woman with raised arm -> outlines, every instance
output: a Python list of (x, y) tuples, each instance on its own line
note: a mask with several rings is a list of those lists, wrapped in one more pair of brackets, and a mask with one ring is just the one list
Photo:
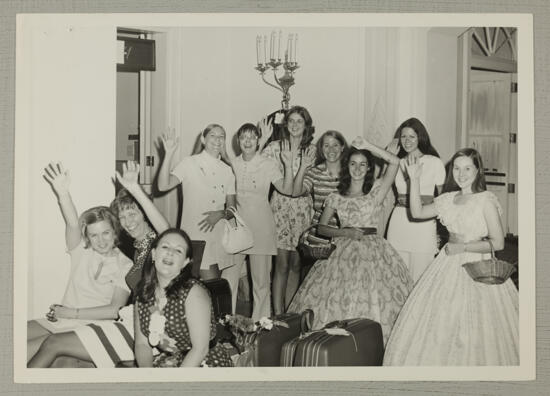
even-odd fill
[(236, 304), (238, 284), (242, 266), (247, 255), (249, 256), (253, 296), (253, 305), (252, 318), (256, 321), (263, 317), (269, 317), (271, 313), (270, 299), (272, 256), (276, 254), (276, 232), (274, 218), (268, 199), (270, 186), (273, 185), (277, 191), (287, 195), (292, 193), (293, 178), (290, 148), (288, 141), (283, 141), (280, 159), (284, 166), (284, 173), (281, 172), (278, 161), (258, 154), (259, 142), (262, 136), (260, 129), (251, 123), (246, 123), (240, 127), (237, 133), (241, 154), (231, 162), (237, 183), (236, 189), (237, 193), (238, 211), (254, 236), (254, 246), (234, 256), (235, 265), (224, 271), (224, 278), (228, 279), (232, 292), (232, 305), (234, 313)]
[(474, 281), (462, 266), (466, 262), (478, 261), (489, 257), (492, 248), (500, 251), (504, 246), (504, 239), (500, 216), (501, 208), (495, 194), (486, 190), (482, 159), (476, 149), (466, 148), (458, 151), (451, 159), (452, 169), (447, 176), (443, 193), (430, 204), (423, 204), (421, 199), (420, 180), (424, 165), (415, 158), (407, 159), (407, 172), (411, 181), (410, 207), (413, 218), (431, 218), (437, 216), (450, 233), (449, 241), (429, 266), (411, 294), (399, 316), (386, 348), (384, 365), (401, 366), (438, 366), (519, 365), (518, 306), (518, 292), (510, 278), (501, 285), (488, 285)]
[(219, 278), (222, 270), (233, 265), (232, 256), (226, 253), (221, 243), (223, 232), (223, 224), (219, 221), (224, 218), (229, 219), (233, 217), (230, 207), (236, 208), (235, 178), (230, 166), (222, 160), (226, 150), (226, 131), (218, 124), (209, 124), (201, 134), (202, 152), (185, 158), (173, 167), (172, 160), (178, 145), (178, 138), (166, 135), (162, 135), (162, 142), (166, 153), (158, 175), (158, 187), (160, 191), (169, 191), (181, 183), (183, 191), (183, 205), (181, 226), (190, 236), (194, 240), (206, 240), (206, 245), (201, 264), (200, 275), (202, 279)]
[[(272, 288), (274, 314), (284, 313), (299, 285), (300, 275), (300, 256), (296, 249), (301, 233), (311, 224), (312, 206), (312, 200), (310, 196), (293, 197), (292, 194), (286, 195), (273, 191), (270, 204), (274, 215), (277, 234), (277, 251)], [(281, 173), (285, 170), (281, 158), (282, 142), (289, 142), (292, 161), (293, 178), (299, 170), (302, 159), (306, 156), (315, 156), (315, 145), (311, 144), (315, 130), (312, 119), (307, 109), (301, 106), (294, 106), (286, 113), (284, 121), (283, 139), (270, 142), (263, 150), (262, 155), (274, 159), (279, 162)]]
[(49, 182), (57, 197), (66, 226), (65, 231), (66, 246), (71, 260), (70, 277), (61, 304), (52, 304), (46, 319), (31, 320), (27, 324), (27, 358), (29, 367), (48, 367), (51, 362), (44, 366), (41, 358), (49, 348), (52, 333), (57, 333), (73, 329), (96, 320), (113, 319), (117, 318), (120, 307), (126, 305), (130, 292), (124, 278), (133, 264), (117, 247), (120, 225), (117, 219), (107, 207), (99, 206), (86, 210), (79, 218), (70, 193), (70, 176), (61, 163), (50, 163), (45, 169), (44, 178)]
[[(289, 312), (301, 312), (306, 309), (312, 309), (314, 313), (313, 328), (317, 329), (331, 321), (361, 317), (375, 320), (381, 324), (384, 341), (388, 338), (394, 322), (412, 287), (412, 281), (400, 256), (390, 244), (376, 233), (383, 201), (394, 180), (399, 164), (399, 158), (358, 136), (352, 144), (342, 168), (338, 192), (330, 194), (325, 201), (325, 206), (319, 223), (318, 232), (322, 235), (333, 238), (336, 248), (327, 260), (319, 260), (313, 266), (290, 305)], [(387, 170), (381, 179), (374, 180), (374, 154), (388, 163)], [(339, 215), (340, 227), (329, 226), (328, 222), (335, 214)]]
[[(403, 167), (400, 167), (395, 179), (395, 185), (397, 192), (397, 202), (390, 219), (388, 226), (387, 239), (393, 245), (403, 258), (415, 283), (416, 283), (428, 265), (432, 262), (437, 250), (436, 219), (416, 219), (411, 216), (409, 206), (410, 182)], [(399, 142), (397, 154), (398, 158), (417, 158), (419, 162), (423, 164), (423, 170), (420, 182), (421, 199), (425, 203), (433, 203), (434, 193), (441, 193), (442, 187), (445, 180), (445, 168), (437, 152), (431, 143), (426, 128), (417, 118), (410, 118), (402, 123), (396, 131), (395, 137)]]
[[(91, 362), (97, 367), (113, 367), (121, 361), (134, 361), (134, 355), (132, 343), (134, 333), (133, 328), (133, 297), (129, 304), (118, 311), (119, 319), (116, 321), (102, 321), (79, 327), (72, 331), (54, 334), (50, 336), (32, 362), (33, 367), (50, 367), (57, 358), (64, 356), (61, 362), (56, 362), (55, 366), (63, 365), (65, 367), (79, 365), (74, 359)], [(123, 174), (116, 173), (117, 180), (125, 187), (117, 195), (111, 204), (111, 210), (118, 218), (123, 229), (134, 241), (135, 252), (133, 265), (126, 275), (125, 280), (134, 298), (137, 285), (141, 279), (144, 262), (158, 233), (162, 232), (168, 228), (169, 224), (138, 183), (139, 165), (132, 161), (128, 161), (123, 167)]]
[[(225, 348), (216, 342), (216, 322), (209, 292), (200, 281), (192, 277), (192, 247), (190, 237), (180, 229), (171, 228), (160, 234), (154, 243), (144, 266), (143, 276), (138, 286), (135, 308), (135, 354), (138, 367), (228, 367), (233, 365)], [(160, 354), (154, 355), (153, 346), (159, 350)]]
[[(313, 199), (313, 206), (314, 212), (311, 225), (318, 225), (323, 209), (324, 203), (329, 194), (337, 191), (343, 161), (349, 148), (344, 136), (339, 131), (329, 130), (322, 135), (317, 142), (317, 159), (313, 156), (304, 156), (294, 181), (293, 192), (293, 196), (311, 195)], [(326, 243), (326, 238), (320, 237), (316, 231), (310, 231), (307, 236), (309, 242), (313, 244)], [(336, 216), (330, 219), (328, 225), (336, 227), (338, 224)]]

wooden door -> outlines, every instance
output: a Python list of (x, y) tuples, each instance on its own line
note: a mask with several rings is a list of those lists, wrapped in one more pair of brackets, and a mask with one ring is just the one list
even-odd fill
[(511, 125), (512, 93), (512, 74), (475, 70), (471, 70), (469, 89), (469, 106), (467, 128), (467, 146), (472, 147), (479, 151), (483, 159), (487, 183), (487, 189), (495, 193), (501, 203), (503, 210), (502, 220), (505, 233), (510, 233), (509, 221), (517, 217), (517, 207), (514, 214), (510, 214), (509, 197), (508, 191), (510, 180), (510, 167), (517, 164), (510, 164), (510, 138), (513, 131)]

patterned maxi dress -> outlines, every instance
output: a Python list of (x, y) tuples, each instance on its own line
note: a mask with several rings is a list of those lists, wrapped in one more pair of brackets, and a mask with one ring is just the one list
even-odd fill
[[(405, 366), (432, 366), (515, 365), (519, 364), (518, 292), (510, 279), (500, 285), (487, 285), (473, 281), (462, 266), (465, 262), (476, 261), (491, 255), (467, 252), (448, 256), (443, 248), (436, 258), (429, 266), (409, 297), (395, 325), (386, 349), (384, 365)], [(446, 193), (435, 199), (435, 205), (439, 218), (451, 233), (458, 234), (464, 242), (476, 241), (488, 235), (487, 225), (484, 219), (483, 205), (493, 204), (501, 211), (496, 195), (486, 191), (473, 194), (470, 200), (460, 205), (453, 203), (456, 192)]]
[[(177, 296), (168, 298), (166, 304), (161, 311), (166, 320), (164, 331), (160, 337), (160, 344), (156, 347), (160, 350), (160, 354), (155, 356), (153, 362), (153, 367), (179, 367), (183, 361), (187, 352), (191, 349), (192, 345), (189, 330), (187, 323), (185, 309), (185, 301), (192, 287), (194, 286), (206, 288), (201, 282), (195, 279), (190, 279), (184, 287), (180, 289)], [(222, 345), (215, 342), (216, 330), (216, 323), (212, 304), (211, 309), (210, 337), (211, 343), (209, 351), (200, 367), (228, 367), (233, 365), (230, 357), (226, 350)], [(159, 309), (154, 298), (146, 303), (138, 302), (138, 309), (142, 334), (149, 338), (150, 333), (149, 326), (152, 313)]]
[[(400, 256), (390, 244), (379, 235), (363, 235), (362, 240), (354, 240), (344, 237), (333, 238), (337, 247), (328, 259), (316, 262), (296, 294), (289, 307), (289, 312), (300, 312), (308, 308), (314, 311), (313, 329), (317, 329), (332, 321), (359, 317), (374, 320), (381, 324), (385, 343), (395, 321), (413, 285), (407, 270)], [(358, 197), (346, 197), (336, 193), (330, 194), (324, 204), (336, 210), (342, 227), (377, 227), (379, 219), (381, 204), (376, 203), (374, 198), (381, 186), (377, 181), (369, 194)]]

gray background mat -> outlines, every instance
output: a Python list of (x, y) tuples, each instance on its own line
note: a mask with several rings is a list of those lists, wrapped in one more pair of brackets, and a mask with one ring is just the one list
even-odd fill
[[(550, 5), (547, 0), (489, 0), (383, 1), (337, 0), (295, 1), (290, 0), (278, 1), (242, 0), (238, 1), (206, 0), (177, 1), (171, 0), (154, 1), (112, 0), (61, 0), (49, 1), (27, 0), (0, 0), (0, 252), (0, 340), (3, 352), (0, 358), (1, 394), (78, 394), (83, 396), (104, 393), (121, 395), (146, 394), (163, 395), (181, 393), (204, 395), (216, 394), (239, 395), (243, 394), (280, 395), (339, 394), (346, 395), (367, 393), (384, 395), (415, 394), (438, 394), (491, 395), (518, 394), (525, 395), (548, 394), (550, 372), (550, 316), (547, 308), (550, 295), (550, 269), (544, 264), (549, 253), (550, 213), (550, 139), (550, 86), (548, 68), (550, 63)], [(537, 221), (536, 225), (537, 245), (537, 380), (524, 382), (273, 382), (207, 383), (73, 384), (53, 385), (47, 384), (25, 385), (13, 383), (12, 309), (13, 271), (13, 155), (15, 108), (15, 14), (20, 13), (118, 13), (124, 12), (156, 13), (183, 12), (404, 12), (533, 13), (534, 21), (535, 132), (536, 195)]]

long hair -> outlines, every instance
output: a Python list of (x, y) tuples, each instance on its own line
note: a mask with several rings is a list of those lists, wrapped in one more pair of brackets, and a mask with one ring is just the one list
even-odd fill
[(192, 272), (192, 261), (193, 253), (192, 244), (190, 239), (186, 232), (178, 228), (169, 228), (160, 234), (153, 242), (143, 267), (142, 277), (137, 286), (136, 292), (137, 300), (143, 303), (150, 301), (154, 296), (155, 290), (158, 285), (158, 280), (155, 265), (152, 256), (152, 250), (157, 248), (159, 242), (165, 235), (172, 234), (179, 234), (185, 241), (187, 246), (186, 251), (186, 257), (190, 260), (187, 264), (173, 280), (169, 284), (165, 289), (167, 298), (175, 296), (182, 287), (193, 277)]
[(351, 184), (351, 175), (349, 171), (349, 163), (352, 156), (356, 154), (362, 154), (367, 160), (368, 169), (365, 175), (363, 182), (362, 190), (364, 194), (368, 194), (372, 188), (374, 181), (375, 166), (374, 165), (374, 157), (370, 151), (363, 149), (358, 149), (352, 146), (351, 145), (341, 167), (339, 184), (337, 188), (339, 193), (342, 195), (347, 195)]
[(448, 166), (446, 180), (443, 188), (443, 192), (459, 191), (460, 189), (454, 178), (452, 170), (456, 159), (460, 157), (467, 157), (471, 158), (474, 165), (477, 168), (478, 172), (471, 186), (472, 192), (481, 192), (486, 190), (486, 184), (483, 164), (481, 156), (478, 151), (472, 148), (463, 148), (455, 153), (448, 163)]
[(105, 206), (96, 206), (98, 207), (93, 207), (83, 212), (79, 218), (79, 224), (85, 248), (90, 247), (90, 241), (87, 232), (87, 228), (89, 225), (97, 223), (101, 221), (107, 221), (113, 229), (114, 235), (114, 243), (116, 247), (119, 243), (119, 236), (121, 227), (117, 217), (113, 214), (109, 208)]
[(308, 111), (305, 107), (299, 106), (292, 106), (288, 111), (285, 116), (283, 123), (284, 127), (283, 132), (283, 139), (289, 140), (290, 135), (288, 129), (288, 121), (290, 116), (295, 113), (299, 114), (303, 118), (305, 122), (305, 127), (300, 145), (300, 149), (306, 149), (312, 141), (315, 130), (315, 128), (312, 124), (313, 122), (311, 117)]
[(406, 157), (407, 153), (404, 149), (401, 144), (401, 133), (404, 128), (411, 128), (416, 133), (418, 140), (418, 148), (423, 154), (427, 154), (439, 157), (437, 150), (432, 146), (429, 135), (425, 127), (421, 121), (414, 117), (408, 119), (401, 124), (397, 129), (394, 135), (394, 139), (398, 139), (400, 149), (397, 155), (400, 158)]
[(317, 154), (315, 165), (319, 165), (321, 163), (326, 161), (322, 148), (323, 148), (324, 140), (327, 137), (331, 137), (337, 140), (343, 147), (343, 151), (340, 158), (340, 162), (341, 164), (347, 153), (349, 149), (348, 143), (345, 138), (340, 132), (333, 130), (327, 130), (318, 140), (316, 144)]

